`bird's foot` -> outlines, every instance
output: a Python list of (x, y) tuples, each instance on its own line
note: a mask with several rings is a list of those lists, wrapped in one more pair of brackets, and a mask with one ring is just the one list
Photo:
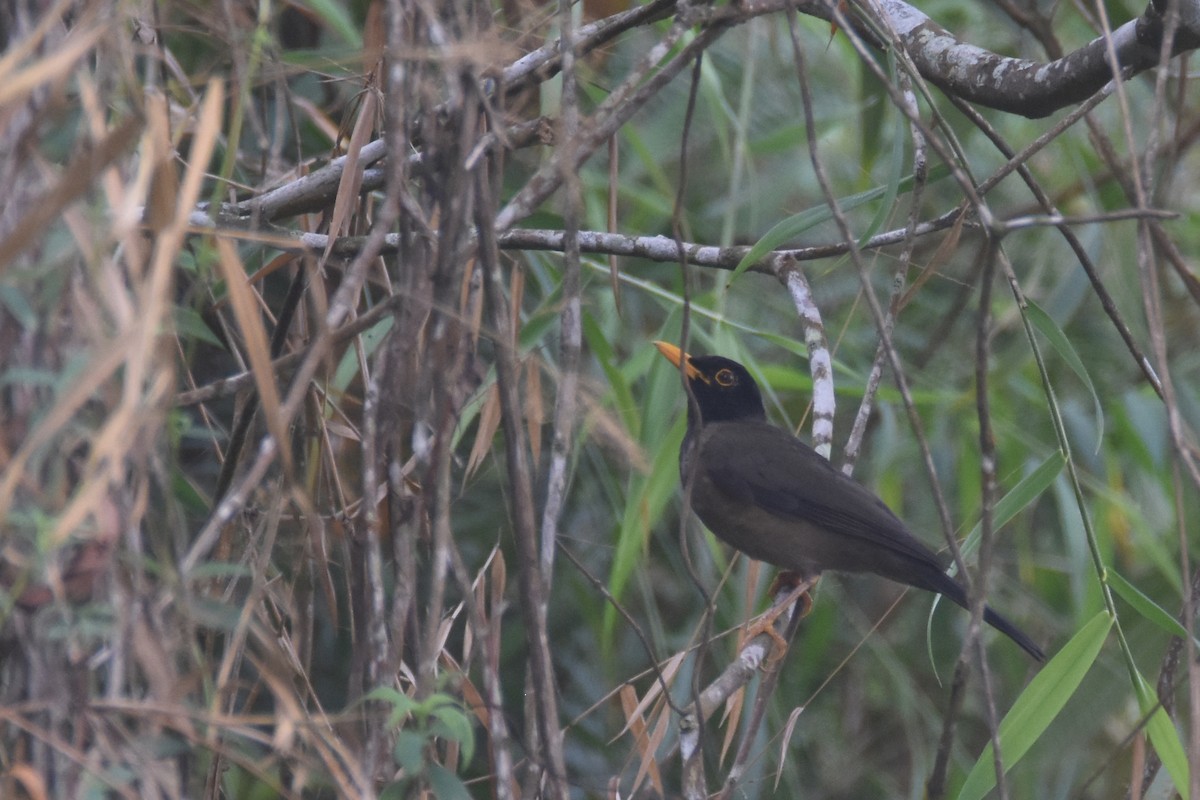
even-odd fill
[(813, 606), (813, 601), (809, 591), (816, 583), (817, 577), (803, 577), (798, 573), (788, 570), (779, 573), (772, 585), (770, 592), (774, 597), (787, 590), (786, 595), (751, 624), (744, 640), (749, 641), (761, 634), (766, 634), (771, 640), (773, 645), (765, 662), (765, 667), (771, 669), (786, 655), (788, 643), (776, 628), (775, 623), (799, 601), (800, 607), (797, 612), (802, 619), (810, 613)]

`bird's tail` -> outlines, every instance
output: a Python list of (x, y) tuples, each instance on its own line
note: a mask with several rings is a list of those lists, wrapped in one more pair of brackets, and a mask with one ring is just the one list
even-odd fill
[[(1012, 622), (988, 606), (985, 606), (983, 620), (1012, 640), (1038, 662), (1044, 662), (1046, 658), (1044, 651), (1026, 634)], [(928, 586), (921, 587), (940, 593), (960, 606), (969, 609), (965, 591), (959, 583), (945, 573), (939, 572), (937, 578), (931, 578)]]
[(985, 605), (983, 619), (992, 626), (1010, 638), (1038, 662), (1044, 662), (1046, 658), (1044, 651), (1013, 623), (989, 607)]

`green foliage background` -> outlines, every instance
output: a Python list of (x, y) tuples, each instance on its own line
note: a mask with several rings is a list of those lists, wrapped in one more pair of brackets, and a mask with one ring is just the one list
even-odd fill
[[(123, 374), (111, 374), (36, 446), (6, 502), (6, 697), (1, 754), (10, 790), (35, 795), (17, 767), (30, 766), (72, 797), (176, 788), (181, 796), (331, 796), (345, 791), (315, 741), (338, 740), (384, 793), (490, 796), (496, 779), (466, 685), (480, 686), (479, 648), (457, 582), (446, 588), (444, 655), (435, 694), (417, 698), (415, 664), (362, 686), (363, 631), (350, 621), (365, 375), (391, 320), (335, 352), (291, 435), (300, 479), (290, 490), (275, 467), (247, 500), (231, 545), (188, 574), (178, 566), (207, 520), (235, 406), (230, 397), (203, 406), (159, 398), (149, 424), (128, 443), (129, 496), (112, 501), (123, 526), (93, 592), (74, 603), (52, 581), (72, 556), (103, 533), (99, 511), (67, 537), (51, 536), (77, 492), (88, 454), (117, 407)], [(1172, 771), (1158, 773), (1145, 796), (1168, 797), (1200, 754), (1190, 749), (1189, 669), (1166, 660), (1190, 578), (1198, 495), (1171, 442), (1166, 408), (1132, 360), (1059, 232), (1040, 224), (1009, 231), (1002, 244), (1031, 307), (1024, 313), (999, 276), (992, 295), (988, 382), (1004, 516), (989, 579), (989, 601), (1061, 657), (1040, 670), (1010, 643), (987, 633), (991, 694), (1000, 716), (1015, 707), (1004, 737), (1009, 797), (1124, 798), (1142, 754), (1143, 716), (1164, 701), (1148, 732)], [(802, 328), (787, 290), (770, 274), (705, 269), (619, 257), (619, 298), (605, 257), (582, 257), (583, 347), (579, 409), (559, 541), (582, 566), (555, 560), (548, 621), (573, 795), (601, 796), (615, 775), (626, 797), (642, 760), (614, 691), (628, 683), (641, 697), (656, 684), (650, 667), (690, 648), (704, 626), (705, 592), (713, 597), (712, 631), (724, 635), (760, 609), (768, 578), (681, 517), (676, 462), (685, 406), (677, 375), (649, 343), (679, 339), (687, 307), (690, 349), (742, 360), (764, 387), (772, 420), (807, 434), (811, 382)], [(846, 213), (856, 237), (905, 225), (914, 145), (910, 129), (844, 37), (813, 18), (799, 18), (816, 128), (806, 131), (786, 17), (773, 14), (735, 27), (704, 55), (686, 153), (679, 148), (690, 86), (676, 79), (617, 136), (618, 164), (601, 153), (582, 168), (583, 229), (606, 230), (612, 174), (616, 173), (616, 233), (670, 236), (677, 191), (686, 173), (679, 232), (686, 242), (751, 246), (787, 220), (789, 247), (839, 240), (808, 156), (809, 135), (840, 201), (874, 191)], [(89, 123), (138, 113), (150, 89), (171, 100), (177, 170), (188, 164), (196, 112), (210, 77), (230, 85), (202, 197), (227, 200), (287, 179), (292, 165), (328, 158), (338, 124), (352, 127), (364, 87), (363, 32), (370, 4), (311, 3), (241, 8), (243, 27), (203, 4), (164, 2), (153, 13), (171, 68), (127, 43), (141, 11), (116, 2), (96, 54), (46, 84), (70, 97), (94, 88), (99, 110), (47, 102), (21, 152), (57, 174), (90, 142)], [(746, 797), (921, 798), (934, 763), (967, 615), (871, 578), (827, 575), (787, 659), (737, 792)], [(122, 325), (89, 317), (87, 301), (127, 243), (110, 227), (116, 210), (97, 175), (25, 251), (6, 256), (0, 278), (5, 434), (2, 469), (99, 362)], [(967, 538), (981, 518), (975, 349), (982, 236), (968, 225), (955, 245), (943, 233), (917, 240), (908, 280), (932, 268), (899, 317), (893, 336), (959, 537)], [(1126, 85), (1126, 108), (1112, 98), (1040, 150), (1027, 165), (1066, 216), (1085, 217), (1132, 207), (1094, 144), (1100, 131), (1123, 158), (1152, 149), (1153, 205), (1177, 214), (1161, 224), (1191, 270), (1197, 263), (1197, 103), (1191, 82), (1169, 77), (1166, 108), (1155, 103), (1152, 71)], [(496, 614), (504, 719), (518, 741), (526, 725), (524, 624), (519, 615), (502, 437), (484, 422), (495, 375), (488, 324), (483, 324), (479, 381), (456, 421), (451, 534), (478, 586), (495, 586), (494, 560), (508, 563), (507, 609)], [(1190, 457), (1200, 416), (1197, 300), (1163, 259), (1150, 260), (1160, 285), (1157, 316), (1147, 316), (1137, 220), (1104, 220), (1075, 226), (1125, 322), (1146, 351), (1160, 334)], [(174, 370), (172, 394), (244, 370), (227, 352), (233, 324), (214, 237), (193, 229), (177, 255), (167, 354), (147, 363)], [(505, 269), (523, 276), (518, 339), (530, 428), (540, 431), (535, 487), (545, 480), (560, 351), (564, 261), (559, 253), (509, 251)], [(834, 461), (838, 461), (876, 352), (878, 335), (850, 258), (805, 262), (836, 366)], [(913, 432), (889, 370), (877, 398), (857, 475), (933, 546), (941, 529)], [(991, 785), (986, 695), (976, 666), (953, 740), (950, 796), (982, 797)], [(999, 52), (1046, 58), (1033, 39), (993, 6), (933, 0), (921, 8), (963, 39)], [(637, 28), (579, 65), (584, 113), (594, 109), (671, 23)], [(943, 117), (979, 181), (1005, 162), (990, 141), (936, 92), (921, 118)], [(306, 645), (283, 675), (309, 687), (300, 706), (288, 706), (253, 643), (270, 631), (293, 631)], [(180, 689), (162, 698), (134, 644), (132, 598), (167, 628), (160, 646)], [(1004, 220), (1042, 213), (1013, 175), (986, 196), (990, 209)], [(920, 216), (931, 219), (962, 202), (960, 188), (933, 161)], [(531, 146), (505, 156), (503, 202), (549, 157), (550, 146)], [(983, 112), (1005, 141), (1018, 150), (1056, 123)], [(57, 663), (46, 683), (89, 711), (85, 722), (69, 717), (29, 681), (42, 661)], [(371, 724), (395, 731), (389, 758), (369, 764), (352, 746)], [(1059, 8), (1053, 28), (1068, 50), (1095, 36), (1081, 12)], [(386, 301), (406, 266), (384, 258), (385, 273), (363, 291), (358, 314)], [(864, 252), (876, 294), (888, 297), (899, 249)], [(249, 274), (269, 266), (281, 249), (251, 238), (236, 243)], [(286, 270), (251, 284), (266, 309), (277, 312), (289, 287)], [(708, 645), (696, 679), (704, 683), (735, 651), (730, 634)], [(150, 697), (193, 719), (192, 728), (115, 702)], [(724, 776), (720, 722), (707, 726), (709, 780)], [(529, 93), (529, 109), (558, 114), (557, 78)], [(520, 56), (517, 32), (496, 25), (496, 64)], [(417, 620), (428, 625), (429, 549), (422, 543)], [(559, 196), (521, 225), (562, 229)], [(24, 588), (49, 580), (54, 599), (31, 610), (18, 601)], [(697, 660), (683, 657), (672, 694), (688, 703)], [(671, 730), (659, 754), (668, 787), (677, 779)], [(320, 318), (311, 308), (288, 348), (300, 349)], [(138, 163), (132, 148), (113, 168), (131, 185)], [(128, 742), (100, 744), (96, 730), (117, 730)], [(303, 519), (323, 520), (323, 552)], [(238, 680), (218, 691), (223, 658)], [(1109, 4), (1116, 23), (1142, 11)], [(1110, 587), (1123, 642), (1105, 610)], [(221, 757), (227, 766), (207, 784), (200, 778)], [(371, 214), (358, 211), (352, 232), (368, 231)], [(138, 776), (151, 763), (174, 777)], [(130, 652), (119, 676), (111, 654)], [(1165, 668), (1176, 683), (1155, 693)], [(316, 215), (283, 224), (311, 228)], [(129, 296), (143, 288), (128, 270)]]

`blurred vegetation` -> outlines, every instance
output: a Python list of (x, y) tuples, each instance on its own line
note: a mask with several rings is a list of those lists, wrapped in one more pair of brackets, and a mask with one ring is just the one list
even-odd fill
[[(505, 206), (564, 143), (540, 140), (485, 158), (496, 179), (491, 207), (463, 164), (482, 131), (562, 113), (563, 76), (536, 81), (475, 116), (472, 90), (558, 34), (557, 8), (534, 3), (30, 3), (8, 2), (0, 96), (0, 512), (4, 521), (0, 571), (0, 795), (7, 797), (534, 797), (546, 788), (521, 581), (540, 569), (567, 780), (573, 798), (680, 792), (675, 711), (660, 698), (633, 713), (666, 671), (678, 707), (735, 655), (735, 630), (764, 607), (769, 574), (681, 517), (676, 464), (685, 402), (677, 374), (649, 344), (688, 332), (689, 350), (736, 357), (760, 380), (774, 421), (805, 432), (813, 383), (797, 308), (776, 276), (637, 259), (584, 253), (577, 266), (582, 344), (556, 553), (535, 566), (521, 556), (510, 448), (526, 451), (538, 525), (547, 499), (574, 265), (561, 252), (505, 249), (497, 262), (504, 303), (489, 298), (472, 215)], [(1195, 648), (1176, 639), (1198, 576), (1189, 559), (1200, 515), (1192, 473), (1200, 414), (1197, 98), (1184, 60), (1171, 62), (1161, 96), (1149, 71), (1056, 136), (1026, 164), (1079, 238), (1126, 326), (1170, 391), (1163, 400), (1134, 360), (1061, 232), (1046, 223), (1008, 229), (1001, 243), (1029, 307), (1020, 306), (998, 266), (988, 309), (988, 398), (1004, 517), (988, 571), (988, 600), (1061, 658), (1042, 668), (988, 632), (988, 681), (974, 661), (950, 746), (949, 796), (980, 797), (990, 788), (989, 701), (1001, 718), (1027, 693), (1005, 736), (1009, 798), (1172, 797), (1200, 767)], [(681, 181), (679, 237), (705, 246), (752, 246), (780, 222), (828, 205), (809, 158), (809, 136), (837, 199), (880, 190), (845, 214), (856, 238), (905, 227), (911, 209), (914, 132), (847, 39), (816, 18), (795, 18), (815, 125), (808, 131), (787, 16), (776, 12), (731, 27), (704, 52), (689, 119), (690, 69), (668, 84), (577, 172), (581, 229), (670, 238)], [(704, 727), (709, 783), (722, 785), (735, 749), (723, 752), (728, 729), (752, 743), (735, 797), (922, 798), (937, 755), (968, 615), (873, 578), (827, 575), (786, 659), (760, 726), (745, 712)], [(978, 224), (912, 239), (906, 302), (891, 334), (958, 537), (974, 543), (983, 498), (976, 389), (978, 306), (987, 242)], [(854, 260), (842, 255), (803, 263), (834, 357), (836, 463), (861, 402), (880, 338)], [(855, 473), (934, 547), (941, 528), (915, 430), (887, 368)], [(392, 124), (392, 152), (380, 167), (409, 192), (390, 207), (382, 179), (361, 193), (344, 183), (320, 206), (235, 228), (202, 217), (295, 181), (382, 134)], [(576, 64), (580, 112), (591, 115), (672, 25), (666, 19), (632, 28)], [(1044, 45), (996, 6), (932, 0), (921, 8), (965, 40), (998, 52), (1045, 60)], [(941, 118), (977, 182), (1007, 160), (982, 131), (935, 90), (920, 119)], [(932, 220), (964, 202), (961, 188), (932, 153), (916, 216)], [(1023, 182), (1009, 175), (985, 196), (1002, 221), (1046, 214)], [(1137, 207), (1122, 189), (1139, 162), (1163, 238), (1150, 243), (1149, 223), (1096, 216)], [(1033, 120), (980, 111), (1007, 146), (1020, 151), (1064, 116)], [(863, 251), (869, 281), (885, 308), (904, 245)], [(1059, 7), (1051, 22), (1067, 50), (1095, 37), (1091, 10)], [(519, 225), (562, 231), (571, 201), (561, 190)], [(793, 229), (787, 247), (842, 241), (829, 219)], [(337, 229), (347, 248), (301, 247), (291, 235)], [(520, 397), (519, 443), (501, 419), (504, 388)], [(359, 264), (378, 225), (401, 236)], [(1108, 3), (1114, 24), (1142, 13), (1135, 3)], [(576, 23), (625, 10), (587, 3)], [(389, 41), (401, 69), (389, 74), (377, 59)], [(427, 161), (405, 174), (395, 164), (417, 153)], [(902, 81), (894, 61), (877, 57), (890, 81)], [(517, 373), (499, 371), (512, 342)]]

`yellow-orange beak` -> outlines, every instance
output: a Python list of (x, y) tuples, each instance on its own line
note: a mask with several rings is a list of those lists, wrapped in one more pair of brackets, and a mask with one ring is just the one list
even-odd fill
[(708, 384), (708, 377), (691, 363), (691, 358), (678, 347), (665, 341), (655, 341), (654, 344), (661, 354), (671, 362), (678, 369), (682, 361), (688, 379), (698, 379)]

